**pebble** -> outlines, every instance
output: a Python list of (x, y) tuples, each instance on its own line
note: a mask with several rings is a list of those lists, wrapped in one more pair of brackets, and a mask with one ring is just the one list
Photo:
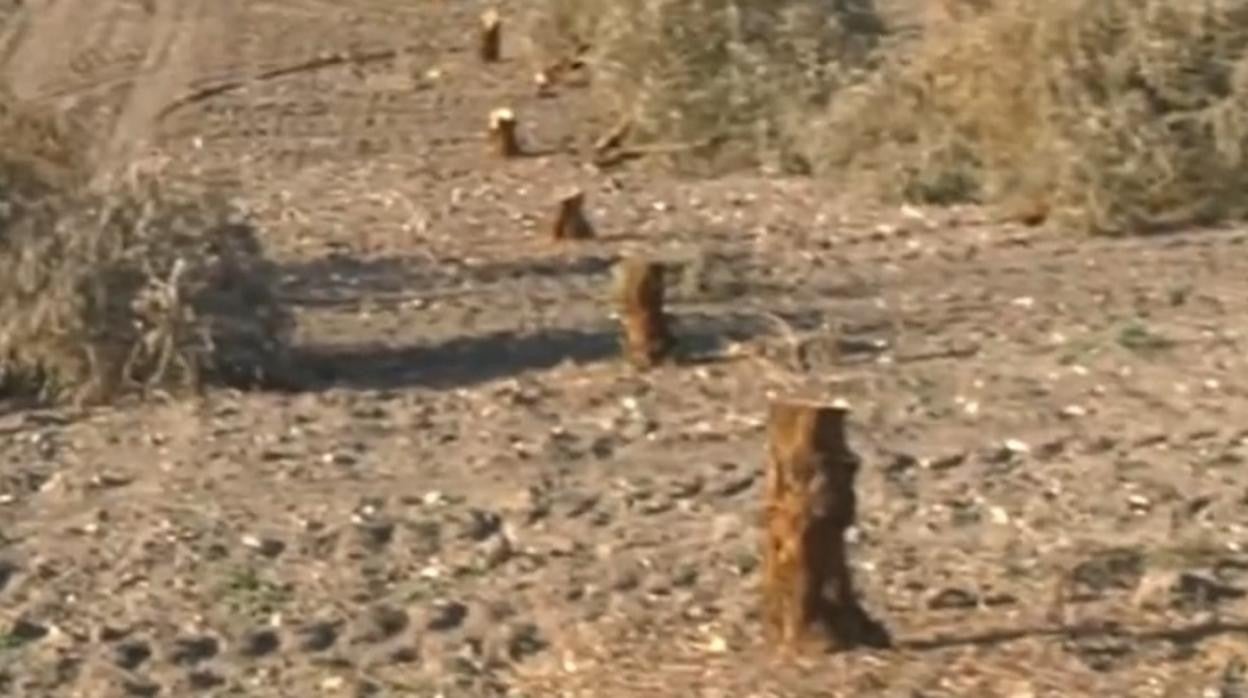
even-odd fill
[(240, 541), (242, 545), (257, 552), (263, 556), (272, 558), (280, 555), (285, 549), (285, 543), (277, 539), (273, 538), (261, 537), (249, 534), (241, 537)]
[(328, 649), (334, 645), (338, 637), (340, 624), (332, 621), (317, 621), (303, 626), (297, 632), (299, 638), (298, 647), (305, 652), (320, 652)]
[(238, 651), (243, 657), (256, 658), (265, 656), (274, 652), (280, 647), (280, 639), (276, 632), (267, 628), (262, 628), (249, 631), (241, 638)]
[(440, 632), (448, 631), (458, 627), (463, 623), (470, 611), (464, 604), (454, 601), (444, 601), (433, 605), (427, 625), (428, 630)]

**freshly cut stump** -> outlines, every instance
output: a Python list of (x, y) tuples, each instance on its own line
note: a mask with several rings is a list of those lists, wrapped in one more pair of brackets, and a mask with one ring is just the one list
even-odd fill
[(584, 212), (583, 207), (585, 196), (583, 190), (575, 189), (564, 194), (559, 198), (557, 214), (552, 229), (552, 238), (557, 241), (589, 239), (595, 237), (595, 232)]
[(497, 108), (490, 113), (489, 124), (490, 136), (497, 154), (504, 158), (512, 158), (521, 155), (521, 149), (516, 135), (517, 121), (514, 111), (508, 108)]
[(783, 400), (771, 405), (768, 423), (769, 448), (764, 513), (763, 619), (769, 635), (785, 651), (802, 651), (819, 644), (826, 650), (848, 649), (855, 646), (886, 647), (892, 644), (886, 629), (867, 615), (855, 596), (843, 536), (856, 517), (855, 481), (859, 459), (847, 446), (845, 430), (847, 407)]
[(480, 17), (481, 23), (479, 47), (479, 55), (482, 61), (488, 63), (498, 62), (501, 57), (501, 17), (496, 9), (492, 8), (485, 11)]
[(617, 287), (619, 294), (626, 357), (636, 368), (645, 369), (653, 367), (669, 356), (674, 344), (663, 308), (664, 298), (664, 283), (663, 268), (660, 264), (640, 258), (628, 258), (622, 262), (617, 271)]

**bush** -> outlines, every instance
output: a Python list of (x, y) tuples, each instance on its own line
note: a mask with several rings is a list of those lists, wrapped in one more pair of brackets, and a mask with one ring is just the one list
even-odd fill
[(596, 101), (615, 113), (630, 114), (648, 140), (695, 141), (711, 133), (730, 137), (736, 157), (730, 164), (755, 164), (764, 152), (853, 186), (867, 181), (873, 190), (909, 200), (939, 203), (964, 201), (1039, 207), (1098, 232), (1144, 231), (1245, 216), (1248, 200), (1240, 195), (1248, 180), (1248, 0), (1177, 2), (1169, 0), (949, 0), (924, 5), (949, 11), (946, 20), (931, 20), (917, 40), (893, 42), (870, 4), (811, 0), (544, 0), (540, 37), (575, 31), (578, 41), (590, 45)]
[(782, 123), (796, 107), (823, 103), (845, 80), (845, 75), (861, 68), (883, 27), (866, 0), (541, 0), (530, 33), (542, 61), (550, 62), (587, 47), (586, 60), (592, 70), (593, 105), (610, 121), (629, 120), (637, 144), (688, 145), (676, 164), (691, 165), (708, 162), (728, 168), (784, 160), (793, 153)]
[(1091, 4), (1076, 0), (997, 0), (927, 33), (908, 53), (858, 89), (855, 100), (828, 106), (820, 132), (838, 135), (839, 143), (813, 145), (827, 170), (867, 163), (901, 196), (925, 200), (1039, 201), (1065, 218), (1100, 232), (1141, 231), (1245, 215), (1241, 191), (1248, 182), (1243, 154), (1248, 132), (1245, 107), (1248, 96), (1248, 1), (1173, 3), (1162, 0), (1106, 0)]
[[(80, 402), (106, 400), (135, 389), (189, 390), (211, 382), (244, 385), (283, 379), (292, 319), (273, 294), (275, 270), (265, 259), (255, 230), (219, 196), (150, 176), (136, 177), (103, 193), (89, 191), (73, 172), (75, 139), (50, 127), (36, 153), (34, 141), (5, 138), (0, 155), (0, 279), (0, 394)], [(9, 101), (3, 99), (0, 117), (46, 124)], [(60, 153), (61, 161), (49, 160), (48, 153)]]

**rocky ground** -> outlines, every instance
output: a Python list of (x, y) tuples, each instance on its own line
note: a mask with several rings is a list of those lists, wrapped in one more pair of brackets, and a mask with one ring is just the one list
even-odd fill
[[(21, 94), (99, 121), (103, 155), (239, 188), (287, 272), (284, 293), (299, 310), (301, 350), (320, 378), (294, 393), (210, 393), (202, 399), (78, 411), (0, 409), (0, 691), (9, 696), (904, 696), (1248, 696), (1248, 388), (1244, 357), (1248, 272), (1243, 230), (1208, 230), (1120, 242), (997, 225), (975, 210), (886, 210), (843, 201), (812, 181), (751, 177), (696, 181), (661, 178), (638, 168), (601, 173), (583, 164), (602, 125), (583, 120), (583, 89), (538, 98), (514, 43), (502, 64), (482, 71), (472, 50), (476, 5), (369, 1), (30, 2), (5, 25), (9, 77)], [(852, 445), (865, 460), (852, 556), (866, 606), (892, 631), (897, 647), (781, 663), (767, 651), (757, 618), (763, 415), (776, 393), (844, 397), (853, 404)], [(614, 260), (636, 250), (673, 263), (670, 308), (683, 349), (680, 363), (639, 374), (618, 360), (616, 322), (605, 299)], [(566, 185), (584, 186), (598, 240), (558, 247), (545, 241), (553, 199)], [(482, 132), (490, 108), (514, 106), (533, 156), (503, 164), (488, 154)], [(369, 60), (310, 68), (317, 56), (346, 50)]]

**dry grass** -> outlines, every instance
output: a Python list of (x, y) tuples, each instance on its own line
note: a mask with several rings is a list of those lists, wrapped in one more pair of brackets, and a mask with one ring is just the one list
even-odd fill
[(593, 102), (609, 121), (630, 120), (632, 137), (641, 145), (689, 146), (672, 159), (677, 165), (715, 168), (784, 163), (792, 153), (782, 122), (794, 104), (821, 105), (866, 60), (882, 26), (877, 16), (859, 0), (835, 3), (840, 9), (830, 14), (821, 0), (545, 0), (539, 4), (529, 34), (543, 63), (553, 62), (583, 48), (592, 73)]
[(910, 200), (939, 203), (971, 201), (1044, 208), (1063, 220), (1100, 232), (1137, 232), (1244, 217), (1248, 207), (1240, 193), (1248, 182), (1244, 153), (1248, 134), (1248, 0), (1176, 3), (1165, 0), (951, 0), (923, 5), (926, 30), (914, 40), (882, 42), (872, 7), (828, 12), (828, 4), (807, 1), (699, 0), (690, 3), (655, 0), (545, 0), (546, 35), (565, 27), (592, 48), (594, 83), (608, 109), (632, 115), (647, 139), (695, 142), (709, 135), (729, 136), (737, 154), (750, 154), (755, 163), (778, 155), (781, 165), (809, 170)]
[(81, 402), (105, 400), (136, 390), (197, 388), (207, 382), (235, 384), (273, 380), (281, 376), (291, 319), (272, 294), (274, 270), (265, 259), (254, 229), (220, 197), (151, 175), (133, 177), (103, 193), (88, 190), (82, 177), (82, 140), (47, 118), (6, 99), (0, 101), (0, 120), (25, 127), (4, 130), (0, 150), (0, 201), (6, 214), (0, 222), (0, 372), (0, 395)]

